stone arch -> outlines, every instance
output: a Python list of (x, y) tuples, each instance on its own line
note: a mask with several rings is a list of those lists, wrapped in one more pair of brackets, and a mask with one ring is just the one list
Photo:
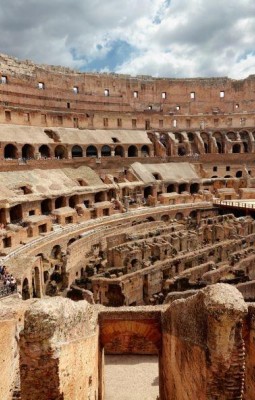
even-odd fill
[(183, 143), (184, 139), (183, 135), (181, 133), (177, 132), (178, 133), (174, 133), (175, 138), (179, 143)]
[(11, 223), (20, 222), (22, 220), (23, 216), (22, 208), (21, 204), (19, 204), (15, 206), (10, 208), (10, 219)]
[(33, 146), (29, 144), (25, 144), (22, 148), (22, 158), (27, 159), (34, 158), (35, 152), (35, 150)]
[(61, 208), (66, 206), (66, 200), (64, 196), (61, 196), (55, 199), (55, 209)]
[(98, 157), (98, 152), (96, 147), (92, 145), (91, 145), (87, 147), (86, 152), (86, 157)]
[(222, 134), (219, 132), (215, 132), (213, 135), (214, 139), (215, 138), (218, 151), (219, 155), (220, 154), (224, 153), (223, 138)]
[(50, 158), (51, 154), (51, 152), (49, 146), (45, 145), (41, 145), (39, 148), (39, 152), (41, 156), (41, 158)]
[(128, 157), (137, 157), (138, 155), (138, 150), (136, 146), (135, 145), (131, 145), (130, 147), (129, 145), (128, 152)]
[(69, 200), (69, 207), (74, 208), (76, 208), (74, 207), (78, 204), (79, 200), (79, 197), (76, 195), (74, 195), (70, 197)]
[(25, 300), (31, 299), (30, 298), (30, 294), (29, 283), (27, 278), (24, 278), (22, 285), (22, 299)]
[(105, 192), (102, 191), (100, 192), (95, 193), (95, 202), (98, 203), (96, 202), (101, 202), (105, 201)]
[(111, 155), (111, 150), (110, 146), (106, 145), (104, 145), (103, 147), (102, 145), (101, 152), (101, 156), (104, 157), (110, 157)]
[(52, 248), (50, 256), (52, 257), (50, 258), (56, 259), (60, 259), (61, 257), (61, 251), (62, 253), (61, 247), (60, 245), (56, 245)]
[(241, 178), (243, 174), (242, 170), (240, 170), (236, 172), (236, 176), (237, 178)]
[(149, 146), (145, 145), (144, 144), (141, 148), (141, 154), (143, 157), (150, 156), (150, 151)]
[(170, 216), (166, 214), (161, 216), (161, 221), (166, 222), (168, 222), (170, 220)]
[(153, 191), (152, 186), (147, 186), (149, 187), (144, 188), (144, 197), (146, 200), (149, 196), (150, 195), (154, 194), (153, 193)]
[(67, 158), (67, 151), (66, 147), (62, 145), (57, 145), (59, 146), (56, 146), (54, 153), (56, 158), (60, 159), (64, 159)]
[(226, 133), (226, 135), (228, 139), (233, 141), (237, 140), (237, 136), (236, 132), (230, 131)]
[(72, 151), (72, 158), (76, 158), (83, 157), (83, 151), (82, 147), (78, 145), (74, 145), (72, 148), (71, 153)]
[(41, 297), (40, 280), (40, 272), (38, 267), (37, 266), (33, 269), (32, 274), (32, 284), (33, 294), (33, 298), (39, 298)]
[(224, 153), (223, 152), (223, 146), (221, 142), (218, 141), (216, 142), (217, 146), (219, 155), (220, 154)]
[(125, 157), (124, 156), (124, 148), (121, 146), (119, 145), (115, 147), (115, 156)]
[(186, 150), (184, 146), (182, 145), (178, 147), (178, 155), (181, 156), (185, 156), (186, 154)]
[(147, 217), (146, 220), (148, 222), (155, 222), (155, 219), (152, 217)]
[(50, 199), (44, 199), (41, 203), (41, 213), (44, 215), (49, 215), (51, 213), (52, 209), (52, 200)]
[(240, 131), (240, 135), (243, 145), (243, 147), (244, 153), (247, 153), (251, 151), (251, 143), (249, 133), (246, 131), (242, 131), (241, 133)]
[(18, 157), (18, 150), (16, 146), (12, 144), (7, 144), (4, 148), (4, 158), (11, 159), (17, 159)]
[(67, 246), (68, 247), (69, 246), (77, 240), (76, 238), (72, 238), (68, 241)]
[(200, 189), (200, 187), (198, 183), (192, 183), (190, 186), (190, 192), (191, 194), (198, 193), (198, 192)]
[(190, 132), (188, 132), (188, 136), (189, 142), (193, 142), (195, 140), (195, 136), (194, 133)]
[(171, 193), (176, 192), (176, 189), (174, 184), (169, 184), (167, 187), (167, 193)]
[(161, 347), (161, 336), (160, 327), (157, 321), (147, 321), (145, 317), (143, 320), (135, 317), (131, 320), (116, 319), (114, 320), (104, 320), (101, 325), (100, 336), (100, 346), (106, 350), (115, 346), (116, 353), (125, 354), (139, 354), (142, 348), (146, 350), (148, 347), (150, 353), (158, 354)]
[(189, 217), (194, 220), (195, 219), (197, 219), (197, 210), (194, 210), (190, 212)]
[(181, 193), (185, 191), (187, 191), (187, 184), (185, 183), (181, 183), (180, 185), (179, 183), (178, 192)]
[(179, 221), (184, 219), (184, 217), (183, 213), (179, 212), (177, 213), (176, 213), (175, 218), (178, 222)]

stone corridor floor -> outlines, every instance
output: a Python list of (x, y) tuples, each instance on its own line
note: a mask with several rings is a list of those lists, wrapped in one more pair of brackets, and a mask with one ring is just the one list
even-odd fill
[(105, 400), (156, 400), (159, 394), (158, 379), (158, 356), (142, 356), (138, 355), (126, 356), (109, 356), (105, 356)]

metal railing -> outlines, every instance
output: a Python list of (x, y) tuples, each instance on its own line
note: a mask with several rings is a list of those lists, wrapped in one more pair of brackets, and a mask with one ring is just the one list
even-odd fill
[(232, 201), (226, 200), (213, 200), (213, 204), (218, 205), (234, 207), (249, 209), (255, 209), (255, 199), (254, 202), (250, 203), (246, 201), (247, 202), (242, 202), (231, 200)]

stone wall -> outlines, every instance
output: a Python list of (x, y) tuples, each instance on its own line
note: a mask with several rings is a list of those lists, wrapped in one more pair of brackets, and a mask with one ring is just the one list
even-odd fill
[(163, 377), (160, 388), (160, 399), (165, 400), (187, 400), (191, 399), (208, 400), (217, 399), (221, 400), (242, 399), (244, 383), (244, 368), (245, 362), (244, 343), (242, 337), (242, 320), (247, 309), (240, 293), (235, 288), (224, 285), (217, 285), (206, 288), (190, 298), (175, 301), (163, 314), (162, 331), (162, 355), (160, 359), (160, 370)]
[(21, 394), (22, 400), (74, 400), (93, 400), (98, 398), (98, 335), (97, 312), (85, 301), (75, 303), (70, 300), (61, 298), (39, 300), (26, 312), (24, 330), (21, 341), (21, 357), (20, 361), (21, 379)]

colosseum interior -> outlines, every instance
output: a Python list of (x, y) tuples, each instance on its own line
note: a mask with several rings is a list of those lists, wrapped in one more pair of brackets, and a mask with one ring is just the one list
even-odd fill
[(228, 78), (174, 79), (110, 74), (82, 73), (65, 68), (33, 64), (2, 55), (0, 59), (0, 251), (1, 263), (0, 346), (1, 368), (0, 392), (2, 400), (105, 400), (105, 355), (152, 355), (158, 357), (159, 400), (255, 400), (255, 95), (255, 75), (242, 80), (232, 80)]

